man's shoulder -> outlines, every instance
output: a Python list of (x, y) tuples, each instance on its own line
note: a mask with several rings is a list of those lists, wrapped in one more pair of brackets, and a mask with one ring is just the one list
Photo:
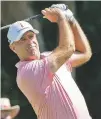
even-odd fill
[(32, 60), (30, 61), (20, 61), (15, 64), (15, 65), (17, 68), (21, 68), (21, 67), (29, 65), (37, 60)]

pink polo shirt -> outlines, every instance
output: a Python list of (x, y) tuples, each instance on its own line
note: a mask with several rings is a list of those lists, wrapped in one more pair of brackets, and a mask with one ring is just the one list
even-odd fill
[[(61, 66), (58, 71), (54, 74), (50, 71), (49, 63), (47, 57), (45, 57), (40, 60), (26, 61), (20, 62), (16, 65), (18, 69), (17, 74), (17, 83), (19, 88), (22, 92), (25, 95), (32, 106), (36, 114), (38, 119), (91, 119), (84, 99), (83, 96), (80, 91), (72, 77), (70, 70), (70, 64), (67, 60), (67, 63)], [(49, 54), (43, 53), (42, 56), (42, 57)]]

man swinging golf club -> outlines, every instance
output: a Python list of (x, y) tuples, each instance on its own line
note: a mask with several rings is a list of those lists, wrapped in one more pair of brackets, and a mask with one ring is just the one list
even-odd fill
[(19, 57), (20, 61), (16, 64), (17, 69), (17, 84), (19, 88), (22, 92), (25, 95), (32, 106), (36, 114), (38, 119), (91, 119), (91, 118), (88, 111), (85, 100), (83, 96), (75, 82), (72, 77), (71, 72), (72, 67), (77, 67), (87, 62), (91, 57), (91, 49), (87, 38), (84, 33), (79, 24), (75, 19), (72, 12), (63, 4), (55, 4), (57, 5), (52, 5), (52, 6), (41, 11), (44, 16), (44, 18), (48, 19), (51, 22), (57, 23), (59, 30), (59, 43), (57, 47), (50, 52), (40, 53), (39, 46), (37, 39), (37, 37), (38, 31), (32, 27), (29, 23), (24, 21), (20, 21), (16, 22), (10, 26), (7, 36), (8, 38), (10, 49)]

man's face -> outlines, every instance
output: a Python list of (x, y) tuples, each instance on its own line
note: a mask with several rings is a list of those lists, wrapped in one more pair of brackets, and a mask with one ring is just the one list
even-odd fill
[(25, 33), (20, 40), (15, 42), (11, 45), (10, 46), (11, 49), (17, 54), (21, 61), (22, 60), (26, 60), (39, 59), (40, 57), (39, 46), (36, 36), (36, 34), (31, 31), (29, 31)]

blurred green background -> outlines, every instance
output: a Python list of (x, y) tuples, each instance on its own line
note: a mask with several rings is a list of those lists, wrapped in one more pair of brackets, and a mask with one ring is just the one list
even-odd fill
[[(91, 60), (82, 66), (76, 69), (75, 70), (75, 80), (83, 94), (86, 100), (87, 105), (90, 113), (93, 119), (101, 119), (101, 2), (99, 1), (1, 1), (1, 26), (7, 25), (12, 23), (18, 20), (22, 20), (26, 18), (40, 13), (42, 9), (46, 8), (53, 4), (62, 3), (68, 4), (69, 8), (73, 11), (82, 28), (87, 36), (91, 46), (93, 54)], [(14, 105), (19, 104), (21, 108), (20, 112), (17, 116), (16, 119), (36, 119), (36, 116), (32, 109), (32, 108), (28, 101), (18, 88), (16, 82), (16, 69), (15, 64), (19, 61), (16, 55), (9, 49), (9, 45), (7, 39), (7, 33), (8, 29), (6, 29), (1, 31), (1, 97), (7, 97), (11, 100), (11, 104)], [(35, 20), (29, 22), (34, 26), (34, 27), (40, 31), (40, 35), (38, 35), (38, 39), (40, 46), (41, 53), (42, 52), (46, 50), (51, 50), (57, 46), (57, 26), (58, 25), (50, 23), (48, 20), (42, 18)]]

